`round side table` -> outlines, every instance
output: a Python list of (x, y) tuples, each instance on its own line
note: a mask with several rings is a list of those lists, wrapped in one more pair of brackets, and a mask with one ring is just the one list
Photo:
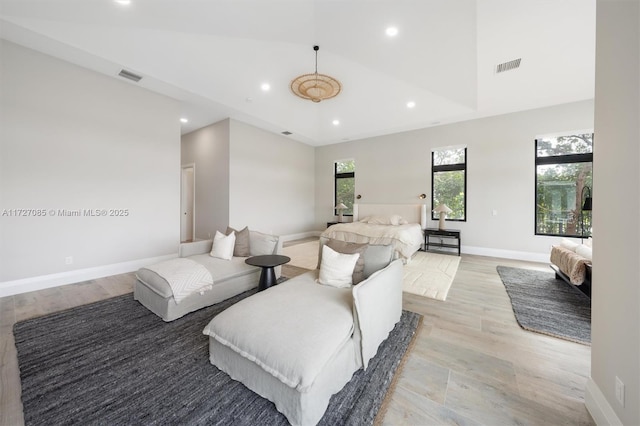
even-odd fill
[(276, 284), (276, 279), (274, 269), (274, 267), (279, 266), (288, 262), (291, 260), (289, 257), (281, 255), (259, 255), (247, 258), (245, 261), (246, 264), (263, 268), (262, 269), (258, 287), (258, 291), (264, 290)]

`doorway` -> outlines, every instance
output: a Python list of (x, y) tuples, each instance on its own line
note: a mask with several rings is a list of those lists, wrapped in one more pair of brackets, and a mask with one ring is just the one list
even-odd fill
[(181, 230), (180, 235), (181, 242), (190, 242), (194, 240), (195, 226), (194, 209), (195, 211), (195, 164), (182, 165), (181, 174)]

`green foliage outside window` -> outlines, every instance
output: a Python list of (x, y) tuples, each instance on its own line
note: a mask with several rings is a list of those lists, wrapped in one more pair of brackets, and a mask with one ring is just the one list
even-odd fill
[[(432, 155), (432, 209), (441, 204), (445, 204), (453, 211), (447, 215), (447, 220), (466, 220), (466, 148), (452, 148), (450, 149), (433, 150)], [(432, 212), (432, 219), (437, 220), (439, 215)]]
[[(434, 186), (433, 202), (434, 208), (441, 204), (445, 204), (452, 209), (451, 213), (447, 214), (447, 219), (452, 219), (465, 220), (465, 204), (464, 181), (465, 171), (449, 171), (445, 172), (433, 172)], [(432, 213), (433, 219), (438, 219), (439, 216), (435, 213)]]
[[(335, 162), (335, 193), (334, 206), (342, 203), (348, 207), (342, 211), (344, 215), (353, 215), (353, 210), (355, 187), (355, 160), (344, 160)], [(338, 214), (337, 210), (334, 214)]]
[(593, 187), (592, 163), (593, 159), (593, 134), (588, 133), (543, 138), (536, 140), (536, 235), (549, 235), (582, 237), (591, 236), (591, 211), (582, 211), (584, 199)]
[(437, 150), (433, 151), (433, 165), (436, 166), (448, 165), (463, 164), (466, 162), (466, 148), (454, 148), (450, 149)]

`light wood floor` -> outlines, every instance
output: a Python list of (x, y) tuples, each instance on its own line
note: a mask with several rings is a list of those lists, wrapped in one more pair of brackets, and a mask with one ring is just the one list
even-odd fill
[[(584, 405), (584, 390), (590, 369), (590, 347), (522, 330), (516, 323), (507, 294), (496, 271), (497, 265), (549, 270), (548, 265), (501, 259), (464, 255), (446, 301), (442, 302), (409, 294), (404, 294), (404, 308), (421, 314), (425, 317), (414, 347), (400, 377), (384, 420), (386, 425), (436, 425), (447, 424), (524, 425), (594, 424)], [(24, 424), (20, 397), (20, 382), (12, 326), (17, 321), (130, 292), (135, 279), (132, 273), (13, 296), (0, 298), (0, 425), (20, 425)], [(291, 277), (305, 271), (284, 265), (283, 275)]]

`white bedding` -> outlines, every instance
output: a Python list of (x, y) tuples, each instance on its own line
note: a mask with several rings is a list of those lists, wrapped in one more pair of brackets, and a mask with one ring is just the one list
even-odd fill
[(411, 223), (403, 225), (382, 225), (357, 222), (351, 223), (339, 223), (331, 226), (323, 232), (321, 236), (324, 237), (343, 241), (376, 245), (392, 245), (400, 257), (406, 261), (410, 259), (420, 247), (423, 242), (423, 237), (421, 225), (416, 223)]

